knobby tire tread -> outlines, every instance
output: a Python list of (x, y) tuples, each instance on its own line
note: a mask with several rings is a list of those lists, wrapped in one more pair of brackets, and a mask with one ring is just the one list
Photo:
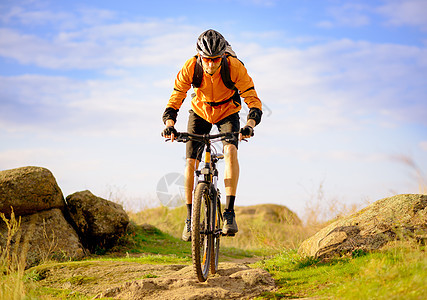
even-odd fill
[[(212, 246), (211, 264), (210, 268), (211, 274), (215, 274), (218, 269), (219, 256), (220, 240), (221, 234), (218, 235), (213, 237)], [(212, 206), (213, 214), (211, 214), (215, 217), (214, 224), (215, 224), (214, 228), (215, 232), (216, 232), (221, 229), (222, 224), (221, 223), (221, 207), (220, 200), (219, 191), (217, 191), (215, 199), (212, 199)]]
[[(206, 281), (208, 276), (209, 270), (211, 263), (213, 243), (212, 239), (212, 235), (204, 235), (204, 244), (202, 249), (201, 245), (202, 235), (200, 234), (201, 222), (201, 218), (205, 214), (205, 210), (210, 210), (205, 204), (205, 197), (209, 192), (209, 185), (206, 183), (200, 183), (196, 186), (193, 204), (192, 227), (192, 252), (193, 268), (199, 281), (202, 282)], [(206, 258), (205, 264), (203, 264), (202, 257), (205, 256)]]

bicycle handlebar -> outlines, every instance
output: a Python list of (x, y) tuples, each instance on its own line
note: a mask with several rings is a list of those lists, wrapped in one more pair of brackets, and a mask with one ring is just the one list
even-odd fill
[(236, 141), (239, 134), (239, 132), (233, 132), (214, 134), (207, 134), (203, 135), (195, 134), (184, 132), (178, 132), (177, 137), (176, 135), (175, 140), (178, 142), (183, 142), (185, 143), (191, 140), (199, 141), (204, 143), (208, 143), (208, 141), (216, 139), (219, 139), (227, 141)]

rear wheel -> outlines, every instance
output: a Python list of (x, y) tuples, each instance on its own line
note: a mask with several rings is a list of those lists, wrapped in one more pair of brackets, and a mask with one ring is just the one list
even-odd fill
[(192, 231), (192, 257), (194, 270), (199, 281), (203, 282), (207, 280), (210, 266), (213, 248), (213, 240), (212, 229), (209, 228), (209, 224), (212, 224), (211, 220), (212, 218), (212, 208), (210, 204), (212, 202), (209, 198), (209, 185), (206, 183), (199, 183), (196, 188), (193, 202)]

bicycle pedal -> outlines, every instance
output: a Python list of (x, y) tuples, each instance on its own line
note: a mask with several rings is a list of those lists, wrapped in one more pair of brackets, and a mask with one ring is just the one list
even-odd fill
[(224, 236), (234, 237), (235, 235), (235, 233), (231, 233), (227, 234), (221, 234)]

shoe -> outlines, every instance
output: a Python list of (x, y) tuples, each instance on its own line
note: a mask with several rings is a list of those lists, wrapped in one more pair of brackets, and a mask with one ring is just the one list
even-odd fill
[(191, 219), (186, 219), (184, 227), (182, 234), (182, 240), (187, 242), (190, 241), (191, 241)]
[(223, 235), (225, 235), (234, 236), (238, 231), (238, 227), (235, 219), (235, 215), (234, 211), (225, 211), (223, 214), (224, 221), (224, 225), (222, 231)]

